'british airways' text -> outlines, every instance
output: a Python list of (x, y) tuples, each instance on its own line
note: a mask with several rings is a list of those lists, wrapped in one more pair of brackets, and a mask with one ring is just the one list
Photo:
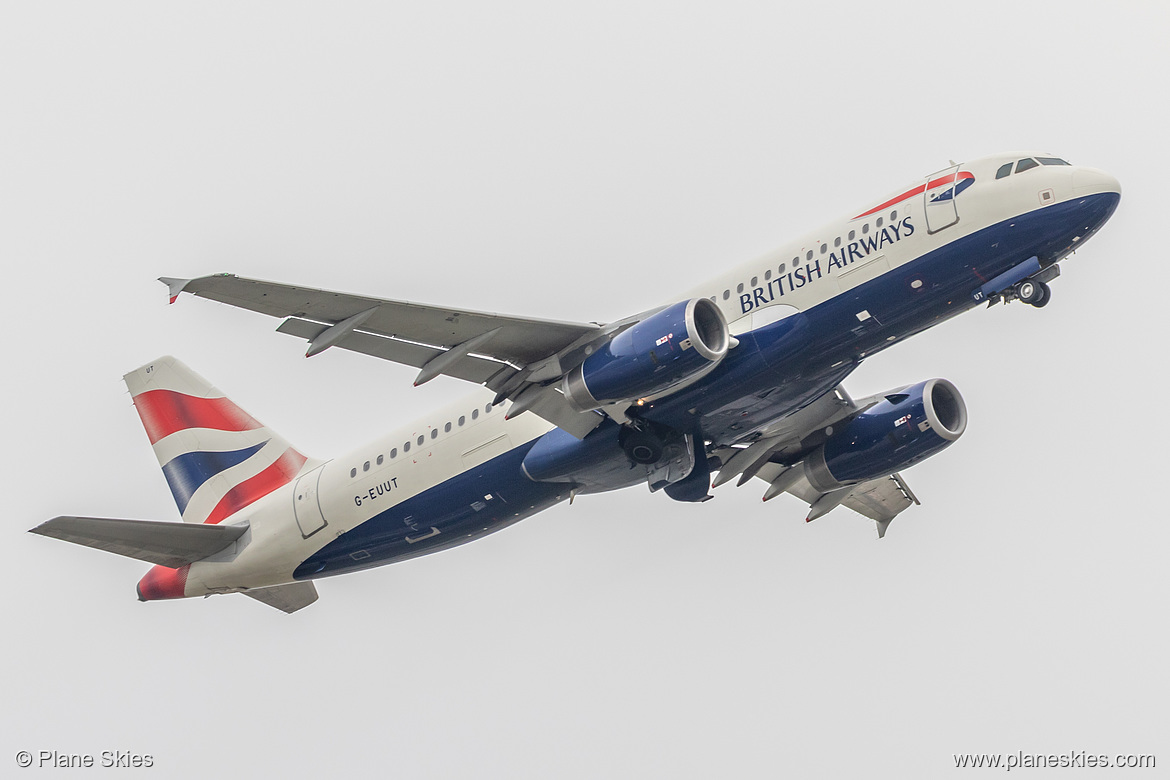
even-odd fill
[(802, 267), (797, 266), (771, 280), (763, 287), (756, 287), (740, 296), (741, 313), (746, 314), (756, 308), (773, 302), (787, 293), (797, 290), (822, 278), (825, 274), (840, 273), (850, 265), (863, 260), (869, 255), (912, 235), (916, 231), (908, 215), (897, 223), (892, 223), (871, 235), (863, 237), (829, 253), (826, 263), (822, 265), (823, 257), (807, 263)]

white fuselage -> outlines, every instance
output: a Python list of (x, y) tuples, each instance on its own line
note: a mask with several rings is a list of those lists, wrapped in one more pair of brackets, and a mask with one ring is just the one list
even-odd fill
[[(1095, 193), (1119, 191), (1116, 180), (1100, 171), (1066, 165), (1045, 166), (996, 179), (997, 169), (1029, 154), (993, 156), (945, 169), (795, 239), (774, 252), (721, 273), (678, 299), (703, 296), (716, 302), (736, 335), (752, 331), (799, 311), (806, 311), (948, 244), (1027, 213)], [(225, 522), (249, 524), (251, 530), (226, 554), (190, 565), (186, 596), (290, 583), (295, 569), (317, 551), (378, 515), (500, 455), (546, 434), (554, 427), (532, 413), (505, 420), (506, 406), (491, 407), (493, 393), (481, 388), (461, 402), (394, 431), (376, 441), (325, 463), (310, 461), (296, 481), (273, 492)], [(973, 182), (946, 202), (930, 202), (930, 182), (949, 175), (948, 187), (967, 174)], [(411, 531), (420, 541), (433, 531), (423, 517)]]

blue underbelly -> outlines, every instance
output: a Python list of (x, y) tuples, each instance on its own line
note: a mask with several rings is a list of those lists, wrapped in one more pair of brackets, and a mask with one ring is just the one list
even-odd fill
[(534, 440), (441, 483), (376, 515), (331, 542), (300, 565), (293, 574), (296, 579), (317, 578), (359, 570), (416, 557), (463, 544), (496, 531), (549, 507), (568, 497), (568, 486), (533, 482), (523, 475), (519, 464), (534, 444)]

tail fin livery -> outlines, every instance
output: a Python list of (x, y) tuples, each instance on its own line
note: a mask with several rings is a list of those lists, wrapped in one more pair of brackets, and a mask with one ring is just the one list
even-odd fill
[(124, 379), (184, 522), (216, 524), (293, 480), (308, 460), (282, 437), (256, 420), (175, 357), (164, 356), (126, 375)]

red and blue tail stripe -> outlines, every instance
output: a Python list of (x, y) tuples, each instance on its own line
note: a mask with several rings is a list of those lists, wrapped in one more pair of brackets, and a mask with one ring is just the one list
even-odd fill
[(196, 451), (180, 454), (161, 467), (180, 512), (185, 512), (193, 494), (209, 480), (227, 470), (247, 460), (265, 446), (269, 442), (265, 441), (247, 448), (228, 452), (214, 452)]
[(137, 411), (184, 522), (219, 523), (296, 479), (309, 459), (176, 359), (165, 356), (125, 376)]
[(166, 389), (148, 390), (134, 397), (134, 403), (152, 445), (175, 432), (195, 428), (229, 431), (243, 431), (259, 429), (263, 426), (226, 397), (212, 398), (198, 397)]
[(307, 461), (306, 457), (290, 447), (272, 464), (256, 475), (231, 488), (223, 497), (203, 522), (209, 524), (215, 524), (244, 508), (293, 480)]

